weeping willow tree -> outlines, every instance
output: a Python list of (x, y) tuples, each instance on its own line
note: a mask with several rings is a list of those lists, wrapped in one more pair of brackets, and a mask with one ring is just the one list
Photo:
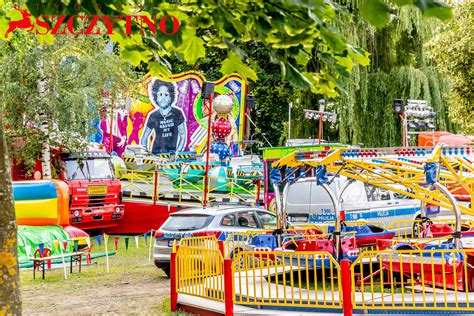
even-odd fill
[[(355, 45), (363, 48), (370, 53), (371, 64), (366, 67), (354, 66), (349, 80), (340, 81), (342, 93), (337, 97), (325, 100), (334, 104), (331, 110), (338, 112), (338, 121), (336, 125), (324, 124), (324, 139), (335, 140), (350, 144), (362, 144), (366, 147), (401, 146), (401, 120), (391, 112), (393, 99), (420, 99), (427, 100), (437, 113), (436, 129), (452, 131), (456, 129), (448, 117), (446, 97), (448, 86), (445, 78), (428, 59), (425, 44), (437, 33), (439, 21), (423, 18), (418, 10), (409, 6), (394, 9), (390, 22), (381, 29), (375, 29), (362, 19), (359, 10), (360, 0), (339, 1), (352, 13), (352, 19), (339, 19), (335, 26), (343, 34)], [(293, 124), (292, 134), (299, 138), (315, 137), (317, 132), (315, 121), (305, 121), (302, 110), (295, 119), (299, 124)], [(303, 93), (300, 109), (318, 109), (318, 99), (325, 96)]]

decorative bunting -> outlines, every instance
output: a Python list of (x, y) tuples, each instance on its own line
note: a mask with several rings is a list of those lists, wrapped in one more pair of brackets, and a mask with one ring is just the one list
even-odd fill
[(145, 240), (145, 244), (147, 244), (148, 234), (148, 232), (143, 234)]
[(59, 241), (58, 240), (54, 240), (53, 243), (54, 249), (57, 251), (59, 251)]
[(74, 252), (77, 252), (78, 250), (78, 241), (76, 238), (74, 241), (73, 239), (74, 245)]
[(40, 252), (41, 257), (45, 256), (44, 255), (44, 243), (42, 243), (38, 244), (38, 245)]
[(30, 257), (31, 255), (31, 246), (29, 245), (25, 245), (25, 250), (27, 257)]
[(118, 249), (119, 237), (114, 237), (115, 250), (117, 251)]
[(125, 247), (127, 251), (128, 249), (129, 241), (129, 237), (125, 237)]
[(139, 247), (139, 236), (135, 236), (135, 241), (137, 250)]
[(66, 250), (67, 250), (68, 242), (68, 240), (63, 240), (63, 249)]
[(88, 236), (86, 239), (86, 242), (89, 249), (91, 246), (91, 240)]
[(99, 246), (101, 246), (102, 237), (103, 236), (99, 235), (95, 237)]

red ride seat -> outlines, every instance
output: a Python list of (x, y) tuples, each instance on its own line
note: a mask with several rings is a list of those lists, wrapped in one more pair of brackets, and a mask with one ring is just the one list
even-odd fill
[(357, 255), (359, 251), (357, 248), (356, 243), (356, 239), (353, 235), (352, 237), (346, 237), (341, 239), (341, 247), (342, 253), (351, 256)]
[(440, 237), (447, 236), (453, 233), (453, 229), (447, 224), (431, 224), (430, 227), (432, 236), (435, 237)]
[(327, 252), (331, 254), (333, 254), (333, 242), (330, 240), (324, 239), (320, 238), (322, 239), (310, 240), (303, 240), (299, 241), (298, 245), (295, 251), (298, 252), (298, 251), (302, 252), (306, 251), (307, 252), (314, 251), (323, 252)]
[[(50, 248), (43, 248), (43, 253), (41, 253), (41, 251), (38, 247), (34, 253), (34, 258), (41, 258), (51, 256), (52, 252)], [(51, 260), (47, 260), (47, 269), (51, 269)], [(34, 266), (33, 269), (35, 269), (39, 268), (37, 262), (34, 262)]]

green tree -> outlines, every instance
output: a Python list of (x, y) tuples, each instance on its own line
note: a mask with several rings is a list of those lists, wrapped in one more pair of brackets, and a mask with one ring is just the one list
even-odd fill
[(465, 1), (457, 5), (454, 11), (455, 18), (439, 33), (435, 36), (429, 44), (431, 56), (444, 74), (449, 78), (450, 88), (448, 95), (449, 114), (452, 119), (459, 124), (461, 130), (466, 133), (474, 133), (474, 90), (473, 86), (474, 78), (474, 2), (470, 1)]
[(112, 106), (106, 102), (117, 99), (129, 92), (131, 82), (129, 78), (132, 74), (124, 62), (117, 56), (105, 50), (106, 38), (58, 38), (53, 45), (41, 46), (32, 34), (17, 33), (12, 41), (0, 43), (3, 52), (0, 67), (3, 77), (0, 87), (3, 97), (1, 104), (6, 114), (5, 120), (7, 141), (14, 158), (31, 166), (40, 158), (43, 163), (43, 173), (47, 179), (50, 172), (45, 171), (49, 166), (50, 146), (67, 151), (77, 151), (85, 148), (87, 136), (94, 132), (90, 126), (92, 121), (98, 119), (98, 110)]
[[(437, 130), (456, 130), (448, 116), (447, 101), (444, 94), (448, 86), (446, 79), (428, 57), (426, 43), (437, 34), (440, 23), (436, 20), (423, 18), (420, 11), (408, 6), (393, 9), (391, 19), (384, 27), (377, 29), (366, 22), (362, 15), (359, 1), (347, 1), (348, 10), (352, 13), (352, 18), (338, 20), (334, 27), (340, 30), (353, 45), (361, 47), (370, 53), (370, 64), (366, 67), (354, 66), (349, 78), (341, 81), (342, 88), (339, 96), (332, 98), (325, 98), (330, 102), (334, 102), (338, 117), (337, 125), (324, 124), (324, 134), (333, 140), (338, 138), (342, 143), (361, 144), (367, 147), (401, 146), (401, 120), (392, 114), (392, 103), (394, 98), (411, 99), (426, 99), (437, 113), (436, 126)], [(316, 133), (315, 121), (304, 120), (303, 113), (295, 111), (294, 117), (298, 124), (293, 124), (292, 133), (296, 137), (306, 138)], [(317, 109), (317, 100), (325, 96), (304, 93), (302, 100), (302, 108)], [(315, 56), (315, 63), (321, 63), (321, 58)]]

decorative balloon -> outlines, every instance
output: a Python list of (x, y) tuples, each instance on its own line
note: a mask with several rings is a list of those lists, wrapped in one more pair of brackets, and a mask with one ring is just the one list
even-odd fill
[(222, 118), (218, 118), (213, 122), (212, 127), (212, 131), (214, 135), (218, 141), (225, 141), (226, 137), (230, 135), (231, 131), (231, 124), (228, 119)]
[(213, 100), (213, 108), (216, 112), (218, 114), (222, 114), (226, 115), (231, 113), (234, 105), (232, 100), (229, 96), (225, 95), (217, 95)]
[(227, 143), (218, 141), (211, 144), (210, 151), (210, 152), (218, 155), (220, 160), (224, 160), (230, 156), (229, 147)]
[(217, 142), (212, 143), (210, 149), (211, 152), (219, 155), (219, 159), (222, 161), (230, 157), (230, 150), (229, 146), (226, 142), (226, 138), (231, 134), (232, 128), (231, 124), (229, 120), (229, 115), (232, 111), (234, 105), (232, 100), (229, 96), (225, 95), (220, 95), (215, 97), (213, 101), (213, 108), (217, 115), (216, 119), (214, 121), (211, 126), (213, 137)]

